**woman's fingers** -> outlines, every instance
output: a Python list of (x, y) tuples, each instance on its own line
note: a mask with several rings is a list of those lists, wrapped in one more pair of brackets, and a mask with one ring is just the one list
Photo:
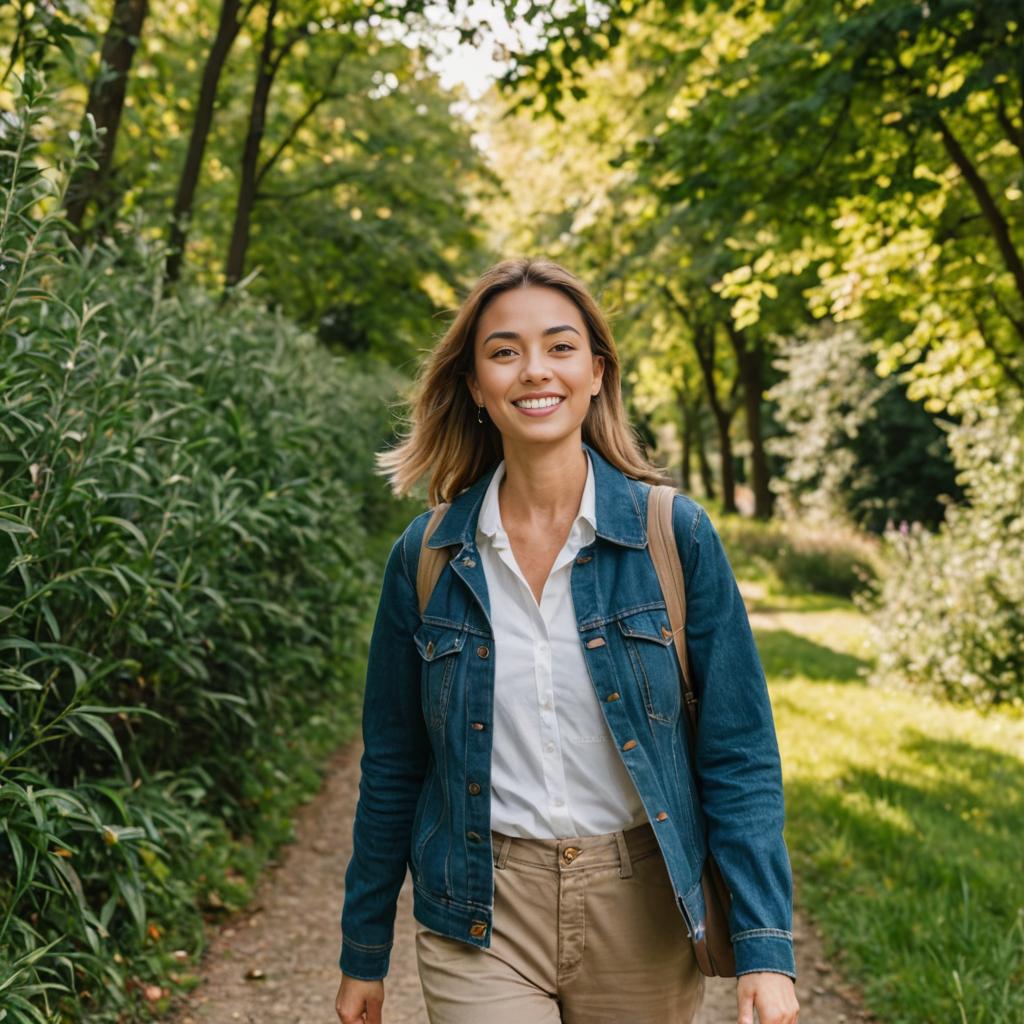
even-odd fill
[(369, 981), (347, 977), (343, 975), (335, 1003), (336, 1012), (341, 1024), (382, 1024), (382, 1008), (384, 993), (383, 980)]

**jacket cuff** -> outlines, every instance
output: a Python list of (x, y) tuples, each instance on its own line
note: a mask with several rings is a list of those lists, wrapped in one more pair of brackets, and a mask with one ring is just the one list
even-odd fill
[(392, 943), (382, 946), (368, 946), (357, 943), (343, 936), (339, 965), (345, 975), (362, 980), (381, 980), (388, 974)]
[(738, 933), (732, 936), (737, 978), (741, 974), (762, 971), (782, 973), (796, 980), (796, 966), (791, 932), (782, 929), (766, 928), (757, 928)]

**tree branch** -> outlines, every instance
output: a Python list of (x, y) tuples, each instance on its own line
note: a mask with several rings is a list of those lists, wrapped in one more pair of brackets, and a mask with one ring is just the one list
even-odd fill
[(980, 317), (976, 311), (972, 314), (979, 333), (986, 347), (991, 353), (1007, 378), (1020, 392), (1024, 394), (1024, 379), (1016, 369), (1011, 366), (1005, 354), (1001, 352), (986, 330)]
[(972, 191), (989, 225), (1006, 267), (1013, 278), (1018, 293), (1024, 301), (1024, 265), (1011, 237), (1009, 225), (999, 208), (986, 183), (940, 114), (935, 113), (935, 121), (948, 154), (961, 172)]

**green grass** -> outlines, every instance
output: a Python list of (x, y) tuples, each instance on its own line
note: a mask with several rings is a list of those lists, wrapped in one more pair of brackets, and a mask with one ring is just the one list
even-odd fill
[(794, 869), (797, 902), (821, 930), (827, 959), (862, 988), (868, 1008), (888, 1024), (1020, 1024), (1024, 1017), (1024, 720), (1019, 715), (959, 709), (925, 697), (869, 685), (871, 658), (864, 620), (849, 602), (830, 598), (781, 598), (745, 581), (743, 586), (769, 683), (782, 756), (787, 803), (786, 834)]

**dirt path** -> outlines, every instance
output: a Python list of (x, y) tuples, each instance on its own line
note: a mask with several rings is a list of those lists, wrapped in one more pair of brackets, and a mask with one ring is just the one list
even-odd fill
[[(361, 744), (357, 741), (335, 755), (322, 793), (298, 813), (295, 842), (282, 851), (280, 862), (268, 870), (251, 907), (228, 921), (213, 934), (201, 971), (205, 980), (168, 1022), (189, 1024), (337, 1024), (332, 1005), (340, 978), (337, 962), (343, 877), (351, 845), (351, 824), (356, 802)], [(842, 983), (822, 957), (820, 943), (812, 927), (797, 913), (794, 923), (801, 1024), (850, 1024), (871, 1019), (858, 1008), (856, 993)], [(385, 983), (385, 1024), (427, 1024), (416, 966), (410, 883), (408, 877), (400, 898), (390, 973)], [(736, 1020), (735, 980), (708, 979), (705, 1002), (697, 1024), (730, 1024)]]

